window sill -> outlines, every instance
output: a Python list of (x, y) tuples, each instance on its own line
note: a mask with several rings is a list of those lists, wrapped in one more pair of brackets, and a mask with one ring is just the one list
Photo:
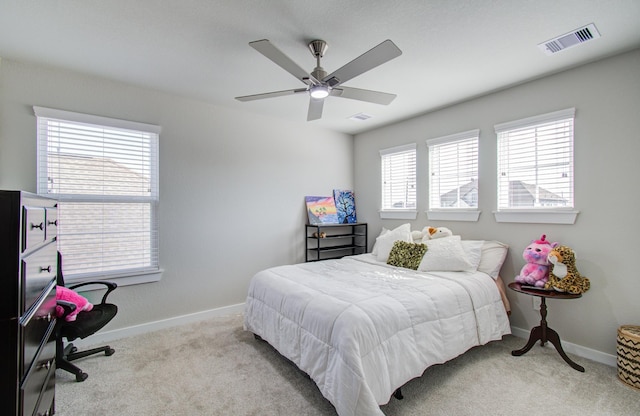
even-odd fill
[(477, 210), (459, 210), (453, 209), (451, 210), (430, 210), (426, 211), (427, 217), (430, 220), (441, 220), (458, 221), (462, 221), (477, 222), (479, 218), (481, 211)]
[(579, 211), (575, 210), (512, 210), (508, 211), (493, 211), (496, 222), (515, 223), (531, 223), (554, 224), (574, 224)]
[[(70, 286), (71, 285), (91, 281), (111, 281), (115, 283), (120, 287), (125, 286), (133, 285), (156, 282), (161, 280), (163, 270), (161, 269), (156, 271), (142, 272), (134, 274), (113, 275), (101, 276), (94, 276), (89, 278), (85, 277), (71, 278), (65, 278), (65, 284)], [(104, 289), (104, 286), (96, 285), (90, 285), (82, 288), (82, 292)]]
[(417, 210), (380, 210), (379, 213), (381, 219), (402, 219), (415, 220), (417, 217)]

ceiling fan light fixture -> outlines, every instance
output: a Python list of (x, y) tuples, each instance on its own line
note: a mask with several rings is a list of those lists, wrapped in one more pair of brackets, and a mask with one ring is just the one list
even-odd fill
[(310, 96), (313, 98), (317, 99), (321, 99), (326, 98), (329, 94), (329, 87), (322, 85), (315, 85), (309, 89)]

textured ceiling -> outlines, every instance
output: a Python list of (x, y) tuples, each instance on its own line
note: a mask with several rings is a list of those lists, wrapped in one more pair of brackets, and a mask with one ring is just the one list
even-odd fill
[[(181, 95), (223, 106), (284, 119), (306, 121), (308, 97), (304, 94), (240, 103), (233, 97), (301, 87), (302, 83), (247, 45), (252, 40), (268, 39), (305, 69), (313, 70), (316, 62), (305, 45), (312, 39), (323, 39), (330, 45), (321, 65), (330, 73), (386, 39), (391, 39), (404, 52), (401, 56), (345, 83), (345, 86), (395, 93), (399, 96), (388, 107), (330, 96), (325, 104), (323, 119), (309, 122), (319, 127), (350, 133), (357, 133), (400, 120), (509, 86), (631, 49), (640, 47), (640, 0), (340, 0), (313, 1), (305, 0), (100, 0), (0, 0), (0, 57), (65, 68)], [(594, 22), (602, 37), (551, 56), (544, 55), (537, 44)], [(365, 113), (374, 117), (366, 121), (353, 121), (348, 118), (356, 113)]]

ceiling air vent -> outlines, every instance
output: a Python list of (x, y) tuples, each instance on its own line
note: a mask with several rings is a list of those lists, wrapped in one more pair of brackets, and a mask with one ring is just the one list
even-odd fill
[(365, 121), (373, 117), (373, 116), (370, 115), (365, 113), (359, 113), (349, 117), (349, 119), (357, 121)]
[(547, 55), (551, 55), (568, 48), (576, 46), (588, 41), (599, 38), (600, 35), (593, 23), (563, 35), (542, 43), (537, 46), (544, 51)]

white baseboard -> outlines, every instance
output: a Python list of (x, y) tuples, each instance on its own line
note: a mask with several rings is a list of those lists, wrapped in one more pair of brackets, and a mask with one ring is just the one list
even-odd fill
[(86, 348), (95, 345), (108, 343), (115, 340), (182, 325), (196, 322), (216, 317), (230, 316), (231, 315), (242, 314), (244, 310), (244, 303), (224, 307), (166, 319), (109, 331), (101, 331), (83, 340), (78, 339), (73, 341), (74, 345), (81, 348)]
[[(607, 365), (614, 367), (617, 367), (617, 358), (616, 356), (575, 344), (561, 340), (562, 346), (565, 352), (569, 353)], [(530, 334), (530, 330), (526, 330), (512, 326), (511, 329), (513, 335), (520, 338), (529, 339)]]
[[(104, 344), (115, 340), (173, 327), (196, 322), (216, 317), (228, 316), (238, 314), (242, 314), (244, 310), (244, 303), (224, 307), (147, 323), (119, 329), (107, 331), (101, 331), (84, 340), (73, 340), (74, 345), (83, 348), (98, 344)], [(562, 340), (562, 345), (565, 352), (569, 353), (607, 365), (617, 367), (617, 357), (613, 355), (568, 342)], [(511, 326), (513, 336), (525, 339), (529, 339), (530, 331)]]

